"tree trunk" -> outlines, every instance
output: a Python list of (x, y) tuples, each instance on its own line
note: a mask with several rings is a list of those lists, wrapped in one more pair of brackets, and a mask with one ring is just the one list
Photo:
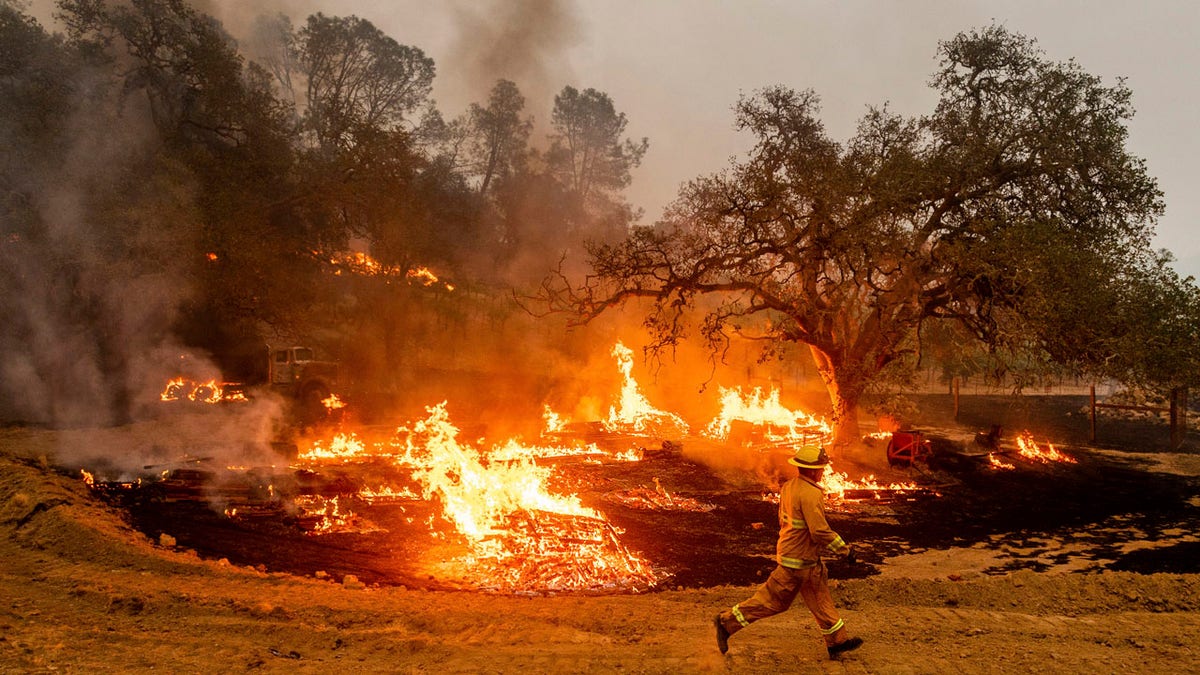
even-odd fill
[(830, 450), (833, 459), (845, 458), (861, 463), (867, 459), (862, 456), (864, 448), (857, 416), (858, 402), (866, 384), (866, 379), (852, 375), (855, 369), (846, 367), (836, 356), (832, 356), (817, 347), (810, 345), (810, 350), (821, 378), (827, 389), (833, 409), (833, 438)]

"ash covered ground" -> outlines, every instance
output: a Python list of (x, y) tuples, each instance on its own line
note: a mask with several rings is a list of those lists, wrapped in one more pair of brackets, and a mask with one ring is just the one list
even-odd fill
[[(1200, 483), (1188, 463), (1194, 456), (1127, 451), (1069, 443), (1057, 445), (1074, 463), (1040, 463), (1019, 457), (1011, 438), (1003, 438), (997, 456), (1014, 468), (1000, 471), (987, 462), (987, 454), (962, 427), (927, 427), (933, 456), (912, 469), (880, 471), (881, 482), (900, 482), (922, 488), (914, 491), (867, 493), (829, 504), (833, 527), (859, 549), (856, 562), (830, 561), (832, 578), (860, 578), (878, 575), (998, 575), (1019, 570), (1092, 572), (1104, 570), (1191, 573), (1200, 572)], [(410, 476), (384, 460), (290, 468), (282, 457), (280, 467), (229, 471), (202, 461), (174, 468), (171, 479), (130, 492), (111, 490), (106, 501), (127, 513), (132, 524), (154, 540), (165, 533), (180, 546), (206, 557), (273, 571), (340, 578), (349, 573), (368, 583), (430, 589), (463, 588), (463, 583), (431, 573), (441, 559), (456, 554), (454, 536), (430, 536), (437, 508), (419, 495)], [(554, 469), (549, 486), (557, 493), (577, 494), (584, 505), (600, 511), (618, 529), (620, 542), (656, 569), (661, 586), (694, 588), (756, 583), (770, 568), (777, 526), (772, 491), (791, 474), (782, 454), (730, 448), (699, 437), (668, 441), (646, 436), (607, 438), (614, 454), (630, 444), (641, 449), (641, 461), (616, 461), (611, 455), (541, 459)], [(329, 532), (314, 536), (314, 517), (295, 505), (307, 495), (336, 496), (353, 517)], [(1029, 408), (1007, 410), (999, 396), (962, 412), (964, 417), (1004, 419), (1010, 428), (1056, 429), (1070, 426), (1027, 417)], [(356, 495), (360, 490), (383, 485), (406, 488), (409, 498), (369, 501)], [(714, 453), (749, 455), (757, 470), (711, 468)], [(1058, 401), (1059, 412), (1068, 422), (1076, 400)], [(940, 552), (953, 552), (934, 570), (921, 569)], [(1147, 425), (1140, 433), (1152, 440), (1156, 430)], [(885, 443), (878, 440), (873, 451), (883, 456)], [(925, 403), (937, 413), (935, 396)]]

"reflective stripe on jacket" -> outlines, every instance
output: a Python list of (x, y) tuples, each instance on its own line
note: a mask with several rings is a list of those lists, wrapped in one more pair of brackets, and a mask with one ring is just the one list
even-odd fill
[(842, 538), (830, 528), (825, 516), (823, 491), (816, 483), (802, 476), (798, 476), (785, 484), (781, 490), (779, 506), (780, 531), (777, 546), (777, 560), (780, 565), (795, 569), (801, 569), (816, 566), (823, 551), (836, 552), (846, 545)]

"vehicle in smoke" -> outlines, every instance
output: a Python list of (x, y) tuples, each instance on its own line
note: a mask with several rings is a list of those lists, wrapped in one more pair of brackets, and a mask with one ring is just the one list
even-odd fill
[(338, 401), (333, 392), (339, 381), (339, 363), (317, 360), (313, 348), (301, 346), (278, 348), (268, 346), (269, 355), (267, 372), (269, 387), (294, 401), (296, 418), (304, 422), (314, 422), (326, 418), (334, 407), (330, 402)]
[(184, 374), (170, 378), (159, 396), (160, 401), (175, 404), (208, 404), (245, 403), (258, 394), (270, 391), (292, 402), (292, 418), (302, 424), (311, 424), (327, 419), (346, 405), (333, 390), (339, 385), (339, 363), (317, 360), (313, 348), (301, 346), (273, 347), (268, 343), (265, 356), (259, 351), (253, 369), (241, 372), (243, 382), (224, 382), (206, 375), (209, 379)]

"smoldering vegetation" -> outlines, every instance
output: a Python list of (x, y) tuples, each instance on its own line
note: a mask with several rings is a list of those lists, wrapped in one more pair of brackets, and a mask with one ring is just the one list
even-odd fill
[[(268, 3), (252, 14), (241, 4), (147, 0), (95, 3), (60, 0), (54, 25), (41, 25), (17, 3), (0, 2), (0, 141), (6, 149), (0, 163), (0, 421), (65, 428), (127, 425), (179, 412), (159, 400), (166, 381), (176, 376), (253, 385), (265, 383), (268, 347), (304, 345), (342, 366), (341, 394), (356, 403), (360, 422), (390, 422), (442, 401), (497, 433), (519, 433), (539, 423), (543, 404), (584, 419), (603, 416), (620, 381), (609, 352), (620, 337), (636, 342), (638, 322), (615, 314), (583, 329), (561, 316), (543, 316), (523, 300), (552, 269), (579, 275), (588, 246), (618, 240), (640, 216), (622, 194), (648, 145), (629, 136), (626, 117), (605, 93), (570, 83), (554, 55), (574, 40), (579, 26), (567, 5), (546, 0), (457, 7), (461, 31), (449, 76), (417, 45), (402, 45), (364, 19), (313, 14), (311, 3)], [(639, 375), (664, 407), (708, 419), (719, 368), (708, 354), (678, 352), (659, 362), (638, 361)], [(252, 447), (265, 451), (289, 404), (262, 388), (251, 406), (221, 406), (204, 411), (195, 424), (241, 431), (212, 442), (232, 459)], [(128, 455), (130, 467), (190, 452), (180, 436), (92, 447), (98, 455)], [(448, 76), (476, 102), (463, 111), (441, 110), (431, 94), (434, 78)]]

